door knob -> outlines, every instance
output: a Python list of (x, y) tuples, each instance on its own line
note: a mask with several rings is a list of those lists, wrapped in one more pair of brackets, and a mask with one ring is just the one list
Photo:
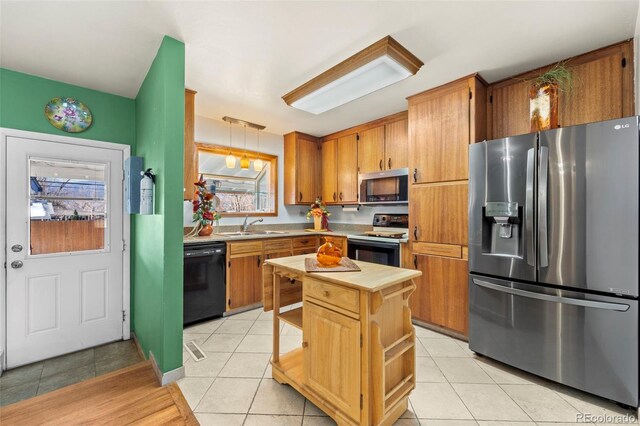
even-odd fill
[(23, 262), (19, 260), (15, 260), (17, 261), (10, 262), (12, 263), (10, 264), (12, 268), (17, 269), (21, 268), (23, 266)]
[(12, 252), (21, 252), (23, 249), (22, 245), (16, 244), (11, 247)]

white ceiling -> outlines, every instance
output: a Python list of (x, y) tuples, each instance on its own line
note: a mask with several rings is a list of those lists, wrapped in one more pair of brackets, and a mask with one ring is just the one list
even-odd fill
[[(114, 2), (4, 1), (0, 2), (0, 65), (7, 68), (134, 98), (165, 33), (186, 43), (186, 86), (198, 91), (195, 108), (198, 115), (217, 119), (227, 115), (266, 125), (266, 132), (281, 134), (294, 130), (321, 135), (406, 109), (405, 97), (477, 71), (490, 82), (580, 53), (633, 37), (638, 13), (638, 1), (459, 1), (314, 2), (310, 1), (288, 2)], [(280, 96), (388, 34), (394, 37), (425, 63), (417, 75), (345, 105), (317, 116), (287, 107)]]

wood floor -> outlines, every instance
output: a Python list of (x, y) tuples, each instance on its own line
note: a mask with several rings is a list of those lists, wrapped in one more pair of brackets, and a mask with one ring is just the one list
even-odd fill
[(10, 405), (0, 409), (0, 422), (3, 426), (16, 425), (69, 425), (73, 424), (148, 425), (170, 424), (177, 425), (199, 425), (176, 383), (161, 387), (148, 360), (124, 369), (120, 370), (36, 397)]

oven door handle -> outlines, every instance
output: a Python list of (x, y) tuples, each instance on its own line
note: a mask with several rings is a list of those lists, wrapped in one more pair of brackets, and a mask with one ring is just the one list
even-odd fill
[(355, 245), (370, 247), (396, 249), (399, 247), (399, 243), (392, 242), (372, 241), (363, 240), (355, 238), (348, 238), (349, 246), (357, 246)]

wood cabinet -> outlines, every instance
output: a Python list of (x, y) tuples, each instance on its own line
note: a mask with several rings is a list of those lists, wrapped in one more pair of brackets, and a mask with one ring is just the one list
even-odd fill
[(262, 269), (261, 269), (263, 257), (261, 253), (259, 254), (247, 254), (239, 255), (228, 260), (227, 267), (227, 310), (231, 310), (250, 305), (256, 304), (262, 302)]
[(325, 399), (333, 404), (353, 419), (359, 418), (360, 410), (360, 376), (361, 372), (360, 345), (360, 321), (313, 303), (308, 303), (304, 306), (303, 323), (303, 342), (304, 374), (307, 385)]
[(185, 110), (184, 133), (184, 158), (183, 187), (184, 191), (183, 200), (192, 200), (195, 195), (195, 188), (194, 184), (198, 179), (198, 172), (197, 167), (198, 161), (197, 157), (198, 153), (195, 144), (195, 96), (197, 92), (189, 89), (185, 89)]
[(388, 170), (409, 167), (408, 154), (408, 121), (406, 118), (401, 120), (395, 121), (385, 125), (385, 149), (386, 169)]
[(462, 181), (453, 183), (414, 185), (410, 188), (409, 231), (411, 240), (433, 243), (450, 244), (464, 246), (468, 245), (468, 181)]
[(365, 173), (395, 169), (408, 167), (408, 119), (403, 119), (383, 125), (365, 130), (359, 133), (358, 146), (358, 164), (360, 173)]
[(416, 289), (410, 299), (410, 304), (414, 317), (426, 322), (442, 327), (464, 335), (468, 333), (468, 267), (466, 259), (459, 259), (419, 254), (414, 253), (413, 267), (422, 272), (422, 277), (415, 279)]
[(336, 139), (331, 139), (322, 143), (322, 199), (328, 204), (350, 204), (357, 203), (358, 199), (358, 191), (357, 134), (353, 133)]
[(363, 131), (358, 136), (358, 165), (360, 173), (366, 173), (386, 170), (385, 153), (385, 126), (379, 126), (374, 128)]
[(412, 183), (424, 183), (463, 180), (468, 179), (468, 144), (485, 138), (485, 117), (483, 113), (486, 93), (486, 83), (477, 75), (472, 75), (440, 87), (409, 97), (409, 160)]
[(409, 98), (409, 160), (412, 177), (409, 194), (410, 246), (414, 267), (425, 273), (418, 282), (412, 311), (415, 319), (466, 335), (466, 319), (468, 307), (466, 292), (467, 261), (463, 258), (468, 241), (468, 144), (486, 139), (486, 83), (475, 74)]
[[(570, 92), (560, 92), (558, 102), (559, 107), (558, 116), (559, 127), (563, 127), (630, 116), (634, 114), (633, 85), (633, 50), (632, 41), (626, 41), (572, 58), (564, 64), (574, 73), (574, 89)], [(531, 81), (551, 67), (547, 66), (494, 83), (488, 87), (488, 139), (495, 139), (530, 132), (529, 105), (529, 92)]]
[(298, 132), (295, 132), (284, 135), (284, 202), (286, 205), (307, 204), (311, 204), (321, 195), (320, 188), (320, 161), (321, 155), (319, 142), (318, 138)]

